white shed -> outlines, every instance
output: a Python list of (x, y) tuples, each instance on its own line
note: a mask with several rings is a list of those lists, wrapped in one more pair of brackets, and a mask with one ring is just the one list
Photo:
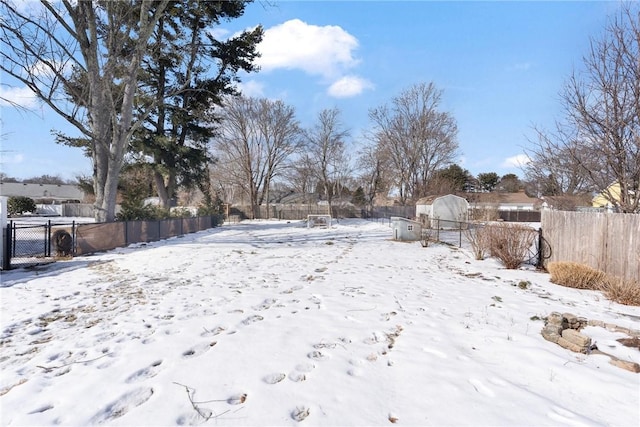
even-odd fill
[(393, 234), (393, 239), (401, 241), (416, 241), (421, 240), (422, 232), (422, 224), (419, 222), (410, 220), (405, 218), (397, 217), (391, 217), (391, 222)]
[(461, 222), (468, 222), (469, 204), (465, 198), (450, 194), (445, 196), (435, 197), (429, 197), (418, 200), (416, 204), (416, 217), (420, 219), (422, 223), (431, 228), (459, 228)]

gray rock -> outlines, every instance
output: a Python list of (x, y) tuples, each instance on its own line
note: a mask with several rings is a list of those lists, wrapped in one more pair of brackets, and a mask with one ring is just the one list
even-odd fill
[(565, 348), (574, 352), (581, 353), (586, 353), (587, 350), (586, 347), (581, 346), (574, 343), (562, 337), (560, 337), (557, 343), (559, 345)]
[(591, 346), (591, 338), (575, 330), (571, 329), (566, 329), (562, 331), (562, 338), (563, 338), (572, 343), (581, 347), (587, 348)]

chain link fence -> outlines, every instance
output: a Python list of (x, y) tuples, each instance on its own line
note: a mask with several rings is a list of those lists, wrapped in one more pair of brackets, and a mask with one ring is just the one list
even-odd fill
[[(479, 237), (487, 227), (491, 227), (495, 230), (503, 231), (505, 235), (514, 235), (515, 232), (514, 227), (520, 227), (527, 228), (527, 225), (515, 223), (485, 222), (450, 221), (442, 221), (442, 227), (440, 220), (436, 219), (423, 224), (421, 244), (426, 247), (431, 243), (442, 243), (466, 249), (475, 252), (477, 245), (486, 245), (489, 252), (491, 245), (501, 244), (494, 242), (480, 242)], [(542, 229), (531, 227), (531, 240), (532, 244), (526, 249), (526, 253), (524, 257), (524, 263), (535, 266), (539, 268), (543, 268), (543, 262), (551, 256), (551, 249), (549, 244), (544, 238), (542, 234)]]
[(136, 243), (157, 241), (212, 228), (223, 222), (220, 216), (209, 216), (186, 218), (177, 218), (149, 221), (127, 221), (108, 223), (56, 223), (49, 221), (43, 224), (20, 224), (12, 220), (7, 225), (4, 244), (7, 250), (2, 263), (3, 270), (20, 267), (25, 267), (54, 262), (58, 255), (59, 248), (55, 241), (55, 233), (60, 230), (68, 233), (71, 239), (71, 245), (70, 256), (101, 252)]

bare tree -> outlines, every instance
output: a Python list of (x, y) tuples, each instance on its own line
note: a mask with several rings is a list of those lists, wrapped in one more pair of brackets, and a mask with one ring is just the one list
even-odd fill
[(329, 213), (332, 213), (333, 197), (341, 192), (341, 188), (350, 174), (350, 168), (346, 153), (345, 140), (350, 133), (343, 128), (340, 119), (340, 111), (336, 108), (323, 110), (319, 113), (317, 122), (314, 127), (305, 132), (305, 143), (315, 176), (322, 188), (323, 194), (328, 204)]
[(375, 200), (377, 196), (388, 192), (389, 188), (389, 178), (387, 174), (388, 169), (385, 166), (384, 161), (376, 150), (374, 146), (365, 146), (359, 154), (358, 161), (358, 169), (359, 173), (358, 181), (363, 190), (365, 204), (370, 213), (372, 212)]
[(536, 196), (571, 196), (583, 194), (594, 190), (587, 181), (587, 171), (584, 166), (588, 160), (593, 168), (597, 163), (585, 156), (573, 155), (580, 153), (581, 146), (572, 135), (566, 135), (567, 129), (563, 129), (563, 125), (557, 124), (557, 132), (552, 133), (536, 128), (536, 140), (532, 141), (532, 146), (525, 150), (530, 160), (523, 168), (527, 180), (536, 186)]
[(294, 109), (280, 101), (240, 97), (229, 97), (220, 111), (221, 123), (218, 136), (214, 141), (215, 150), (219, 160), (219, 164), (228, 180), (240, 186), (249, 198), (254, 218), (259, 216), (259, 207), (264, 201), (268, 202), (270, 185), (274, 178), (281, 174), (291, 158), (299, 149), (301, 144), (299, 124), (295, 118)]
[[(63, 0), (56, 2), (41, 0), (39, 8), (33, 3), (20, 4), (9, 0), (0, 0), (0, 58), (0, 69), (27, 86), (50, 108), (77, 128), (90, 142), (94, 168), (96, 221), (114, 221), (118, 180), (130, 138), (142, 121), (134, 119), (133, 113), (140, 63), (156, 23), (170, 0), (135, 0), (123, 1)], [(73, 83), (79, 72), (86, 79), (81, 86)], [(116, 83), (119, 90), (113, 90)]]
[(376, 144), (381, 156), (385, 158), (395, 177), (395, 182), (402, 205), (411, 200), (416, 200), (426, 194), (427, 185), (435, 171), (453, 162), (457, 154), (458, 144), (456, 139), (457, 133), (457, 125), (454, 118), (449, 113), (439, 111), (442, 91), (437, 90), (433, 83), (422, 83), (410, 87), (392, 100), (391, 106), (386, 105), (370, 110), (369, 117), (374, 123), (375, 128), (371, 137)]
[[(609, 20), (602, 38), (591, 40), (590, 49), (583, 59), (584, 68), (579, 71), (574, 71), (566, 83), (561, 94), (561, 102), (564, 108), (566, 117), (557, 127), (556, 134), (542, 133), (543, 145), (558, 149), (551, 153), (557, 156), (566, 156), (570, 159), (569, 166), (578, 165), (586, 186), (602, 193), (609, 202), (623, 212), (640, 212), (640, 8), (637, 3), (626, 3)], [(620, 192), (611, 191), (613, 183), (619, 185)]]
[(285, 171), (285, 180), (292, 186), (294, 190), (300, 193), (304, 196), (304, 203), (311, 203), (311, 195), (316, 192), (317, 181), (315, 178), (314, 163), (308, 152), (302, 152), (298, 159)]

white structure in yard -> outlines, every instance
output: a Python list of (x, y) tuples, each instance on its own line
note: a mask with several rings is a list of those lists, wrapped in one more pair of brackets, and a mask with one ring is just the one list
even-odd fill
[(416, 204), (416, 216), (422, 223), (431, 228), (460, 228), (460, 222), (464, 222), (468, 221), (469, 209), (469, 204), (465, 198), (450, 194), (438, 197), (428, 197), (418, 200)]
[(393, 237), (394, 240), (405, 241), (416, 241), (421, 240), (422, 234), (422, 224), (419, 222), (410, 220), (405, 218), (397, 217), (391, 217)]

